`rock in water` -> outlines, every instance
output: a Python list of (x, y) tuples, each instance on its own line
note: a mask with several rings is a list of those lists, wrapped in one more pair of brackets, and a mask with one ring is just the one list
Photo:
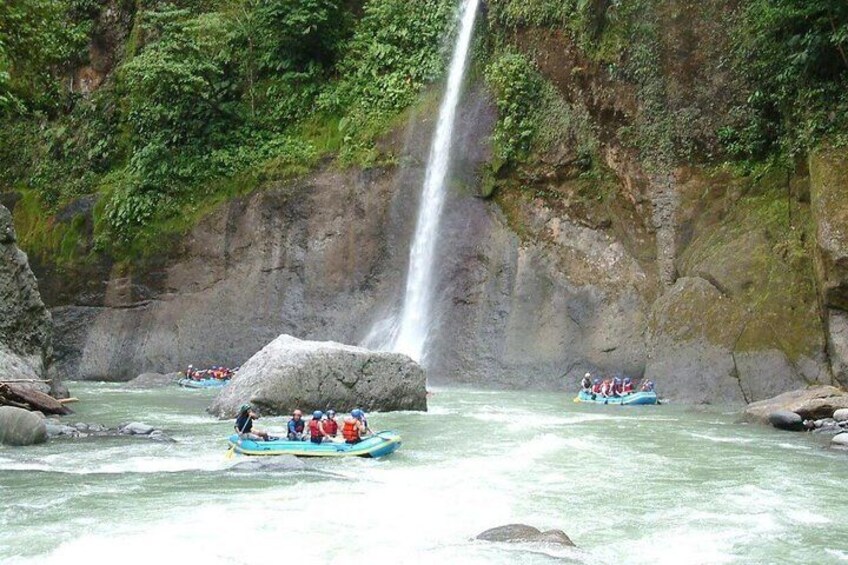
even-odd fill
[(573, 546), (575, 545), (565, 533), (561, 530), (554, 529), (543, 532), (537, 528), (523, 524), (511, 524), (487, 530), (478, 535), (476, 539), (485, 541), (502, 542), (533, 542), (555, 544), (566, 546)]
[(843, 422), (848, 421), (848, 408), (843, 408), (835, 411), (832, 417), (835, 421), (839, 422)]
[(797, 413), (786, 410), (780, 410), (770, 414), (768, 418), (770, 424), (776, 428), (791, 431), (800, 431), (804, 428), (803, 423), (803, 418)]
[(166, 374), (156, 373), (144, 373), (127, 383), (127, 387), (140, 388), (155, 388), (173, 385), (183, 376), (182, 373), (175, 372)]
[(137, 422), (133, 422), (119, 428), (119, 432), (123, 434), (134, 435), (149, 435), (155, 431), (154, 427), (146, 424)]
[(751, 419), (765, 423), (772, 413), (782, 410), (786, 410), (797, 413), (804, 419), (814, 420), (832, 417), (836, 410), (843, 408), (848, 408), (848, 393), (833, 386), (816, 386), (805, 389), (787, 392), (772, 398), (750, 404), (745, 411), (745, 415)]
[(47, 428), (44, 420), (36, 414), (20, 408), (5, 406), (0, 408), (0, 444), (15, 446), (23, 446), (44, 443), (47, 439)]
[(426, 410), (426, 389), (423, 368), (403, 354), (372, 351), (364, 348), (329, 342), (304, 341), (285, 334), (277, 338), (248, 360), (210, 406), (209, 412), (220, 417), (233, 417), (241, 403), (250, 402), (271, 415), (287, 415), (297, 408), (308, 410), (333, 408), (339, 411), (346, 411), (358, 407), (368, 410), (390, 411), (397, 410)]
[(45, 384), (40, 380), (49, 378), (49, 368), (53, 357), (52, 338), (52, 319), (39, 294), (37, 281), (30, 268), (27, 257), (16, 245), (16, 237), (11, 215), (8, 209), (0, 204), (0, 380), (28, 380), (33, 381), (20, 386), (46, 393), (59, 388), (59, 383)]
[(831, 440), (832, 445), (843, 447), (848, 447), (848, 433), (841, 433), (834, 436)]

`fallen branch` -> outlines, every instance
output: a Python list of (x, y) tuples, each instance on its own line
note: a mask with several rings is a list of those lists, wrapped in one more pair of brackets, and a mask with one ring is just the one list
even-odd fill
[(72, 403), (77, 402), (80, 400), (78, 398), (74, 397), (69, 397), (71, 398), (59, 399), (58, 398), (58, 402), (61, 404)]

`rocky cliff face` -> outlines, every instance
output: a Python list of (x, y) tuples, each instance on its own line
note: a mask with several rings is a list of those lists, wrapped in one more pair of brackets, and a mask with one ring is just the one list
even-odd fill
[[(433, 340), (426, 361), (430, 383), (523, 388), (572, 388), (583, 371), (624, 372), (657, 380), (662, 393), (689, 402), (756, 401), (805, 384), (848, 382), (848, 302), (845, 279), (844, 209), (848, 155), (843, 151), (820, 152), (790, 172), (778, 168), (747, 176), (716, 165), (692, 165), (639, 151), (624, 141), (622, 132), (637, 126), (649, 110), (631, 84), (611, 78), (604, 68), (584, 57), (564, 32), (529, 30), (514, 35), (515, 46), (534, 56), (538, 68), (575, 114), (589, 121), (598, 138), (597, 176), (586, 178), (575, 164), (576, 146), (552, 146), (534, 165), (510, 173), (491, 200), (479, 198), (480, 168), (491, 159), (488, 141), (496, 115), (490, 97), (479, 84), (471, 88), (462, 107), (452, 192), (443, 221)], [(188, 364), (240, 364), (282, 332), (306, 339), (361, 343), (381, 321), (398, 309), (403, 289), (409, 244), (434, 116), (427, 108), (381, 142), (380, 151), (395, 165), (340, 172), (331, 164), (303, 180), (275, 186), (223, 204), (170, 250), (131, 267), (113, 265), (105, 258), (66, 277), (47, 260), (36, 264), (42, 290), (57, 322), (57, 359), (63, 372), (85, 379), (127, 380), (144, 371), (168, 372)], [(721, 63), (721, 26), (700, 3), (685, 3), (691, 8), (672, 12), (659, 46), (668, 119), (693, 131), (677, 132), (707, 154), (715, 141), (712, 117), (728, 111), (734, 90)], [(60, 213), (57, 222), (91, 215), (92, 204), (83, 202)]]
[[(52, 333), (51, 316), (40, 297), (36, 280), (28, 264), (27, 257), (16, 245), (16, 236), (9, 210), (0, 204), (0, 380), (38, 380), (52, 378), (53, 373), (49, 372), (52, 355), (51, 339)], [(59, 392), (60, 384), (57, 379), (51, 386), (31, 386), (45, 390), (52, 388), (54, 393)]]

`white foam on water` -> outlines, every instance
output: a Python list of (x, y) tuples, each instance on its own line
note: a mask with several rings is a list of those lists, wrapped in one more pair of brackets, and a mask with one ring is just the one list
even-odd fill
[(756, 440), (752, 438), (732, 437), (725, 437), (691, 432), (686, 435), (688, 435), (695, 438), (702, 439), (717, 443), (723, 443), (744, 445), (752, 443)]
[(828, 548), (825, 549), (825, 553), (834, 557), (841, 561), (848, 562), (848, 551), (836, 549)]

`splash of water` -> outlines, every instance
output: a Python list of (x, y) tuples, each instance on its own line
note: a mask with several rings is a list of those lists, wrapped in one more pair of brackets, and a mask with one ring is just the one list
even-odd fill
[(459, 101), (479, 0), (465, 0), (462, 11), (460, 30), (451, 60), (445, 94), (441, 103), (437, 125), (431, 145), (414, 236), (412, 241), (403, 307), (399, 318), (383, 322), (374, 329), (385, 336), (383, 348), (403, 353), (418, 361), (422, 361), (430, 325), (430, 307), (439, 222), (446, 195), (445, 183), (449, 166), (456, 112)]

